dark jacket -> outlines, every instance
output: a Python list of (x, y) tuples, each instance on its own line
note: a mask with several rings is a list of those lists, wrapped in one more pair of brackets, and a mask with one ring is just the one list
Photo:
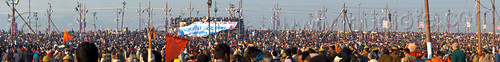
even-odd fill
[(377, 60), (379, 60), (379, 62), (392, 62), (393, 58), (387, 54), (383, 54), (383, 56)]
[(453, 52), (451, 59), (451, 62), (465, 62), (466, 58), (466, 56), (464, 52), (457, 49)]

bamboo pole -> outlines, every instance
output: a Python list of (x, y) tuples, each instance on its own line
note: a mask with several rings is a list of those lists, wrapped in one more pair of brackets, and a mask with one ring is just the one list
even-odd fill
[(481, 34), (480, 25), (481, 27), (480, 20), (480, 0), (476, 0), (476, 2), (477, 6), (476, 4), (477, 10), (477, 21), (478, 25), (477, 23), (478, 27), (477, 30), (478, 28), (477, 34), (478, 38), (477, 38), (479, 46), (476, 48), (478, 48), (478, 52), (481, 52), (482, 43), (481, 40)]

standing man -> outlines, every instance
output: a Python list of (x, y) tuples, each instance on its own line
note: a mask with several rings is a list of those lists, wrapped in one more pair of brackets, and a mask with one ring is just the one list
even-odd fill
[(458, 43), (454, 43), (453, 42), (452, 47), (454, 51), (451, 58), (451, 62), (465, 62), (466, 58), (464, 57), (466, 57), (463, 51), (460, 51), (458, 48)]
[(500, 62), (500, 53), (499, 55), (500, 51), (499, 50), (496, 54), (495, 52), (494, 62)]

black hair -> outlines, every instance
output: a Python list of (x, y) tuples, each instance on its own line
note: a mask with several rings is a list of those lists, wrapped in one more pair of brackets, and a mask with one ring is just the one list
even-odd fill
[(297, 54), (297, 50), (299, 50), (295, 47), (292, 47), (291, 50), (292, 55), (293, 54)]
[(311, 62), (331, 62), (333, 61), (326, 56), (327, 55), (322, 54), (312, 57), (310, 57), (312, 58), (308, 60)]
[(404, 52), (409, 53), (410, 53), (410, 50), (408, 49), (404, 49)]
[(271, 51), (272, 56), (278, 56), (278, 52), (277, 51), (273, 51), (272, 53)]
[(76, 57), (78, 60), (78, 62), (97, 62), (98, 60), (99, 52), (98, 54), (98, 49), (94, 44), (87, 42), (84, 42), (80, 43), (77, 49), (77, 54), (76, 52), (77, 57)]
[(259, 54), (262, 52), (262, 51), (258, 49), (255, 47), (250, 47), (246, 49), (244, 55), (244, 57), (249, 58), (254, 58)]
[(210, 58), (206, 55), (203, 54), (199, 55), (196, 61), (197, 62), (209, 62), (210, 60)]
[(154, 55), (155, 61), (153, 62), (161, 62), (162, 57), (161, 56), (161, 55), (158, 51), (154, 50), (150, 52)]
[(291, 56), (291, 50), (289, 49), (285, 49), (285, 53), (287, 56)]
[(390, 54), (389, 50), (388, 49), (384, 49), (382, 50), (384, 54)]
[(225, 44), (220, 44), (216, 45), (216, 47), (214, 49), (214, 57), (215, 59), (219, 59), (223, 58), (227, 55), (229, 55), (229, 50), (230, 52), (229, 46)]
[(301, 59), (302, 58), (301, 60), (305, 60), (309, 55), (309, 52), (303, 52), (302, 55)]

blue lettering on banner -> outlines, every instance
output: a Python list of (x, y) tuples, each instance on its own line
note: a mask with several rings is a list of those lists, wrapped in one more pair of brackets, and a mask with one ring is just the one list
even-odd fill
[[(216, 33), (220, 31), (224, 30), (233, 29), (230, 27), (236, 26), (237, 22), (216, 22), (219, 23), (228, 23), (226, 24), (217, 24), (217, 26), (213, 25), (212, 26), (208, 26), (207, 23), (204, 23), (196, 22), (188, 26), (183, 27), (179, 27), (179, 34), (183, 35), (194, 36), (204, 36), (209, 34)], [(210, 29), (210, 33), (208, 33), (209, 31)]]

